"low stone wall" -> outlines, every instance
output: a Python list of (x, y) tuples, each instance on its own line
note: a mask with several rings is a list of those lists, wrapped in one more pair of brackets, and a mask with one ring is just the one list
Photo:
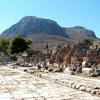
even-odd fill
[(39, 72), (41, 73), (34, 73), (35, 76), (49, 80), (61, 85), (62, 85), (76, 89), (81, 91), (88, 92), (92, 94), (94, 94), (100, 96), (100, 80), (95, 79), (85, 78), (77, 76), (69, 75), (62, 73), (43, 73)]

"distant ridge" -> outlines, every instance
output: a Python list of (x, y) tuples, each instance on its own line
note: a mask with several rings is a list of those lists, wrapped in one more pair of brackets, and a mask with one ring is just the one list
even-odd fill
[(74, 27), (64, 28), (66, 33), (70, 39), (72, 39), (78, 42), (80, 42), (87, 38), (96, 39), (97, 38), (95, 34), (92, 30), (89, 30), (81, 26), (76, 26)]

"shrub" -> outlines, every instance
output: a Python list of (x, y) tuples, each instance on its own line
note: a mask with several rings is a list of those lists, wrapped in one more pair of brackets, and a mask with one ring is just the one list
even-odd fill
[(94, 40), (90, 39), (85, 39), (84, 41), (84, 45), (86, 49), (89, 49), (90, 45), (92, 45), (92, 41)]
[(10, 45), (10, 51), (13, 55), (13, 53), (17, 53), (22, 52), (28, 49), (30, 44), (32, 43), (32, 42), (28, 40), (27, 42), (27, 39), (26, 39), (23, 37), (19, 35), (18, 35), (14, 37)]
[(6, 52), (8, 48), (9, 45), (9, 41), (4, 39), (0, 39), (0, 51)]

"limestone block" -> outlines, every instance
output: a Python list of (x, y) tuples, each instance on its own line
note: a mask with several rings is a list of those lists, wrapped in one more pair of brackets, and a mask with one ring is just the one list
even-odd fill
[(97, 91), (98, 93), (98, 90), (96, 89), (92, 90), (91, 89), (91, 94), (96, 94)]
[(89, 74), (94, 71), (93, 70), (92, 68), (82, 68), (82, 73), (87, 74)]
[(72, 70), (71, 72), (68, 66), (66, 69), (65, 67), (64, 73), (71, 75), (75, 74), (74, 73)]
[(74, 84), (74, 82), (70, 82), (69, 84), (69, 88), (70, 86), (72, 89), (72, 85)]
[(86, 61), (83, 61), (82, 63), (82, 67), (85, 67)]
[(60, 66), (56, 63), (54, 63), (53, 66), (58, 67)]
[(99, 89), (96, 93), (96, 94), (100, 96), (100, 91)]
[(86, 92), (91, 92), (91, 88), (87, 87), (89, 88), (86, 88)]
[(78, 89), (81, 91), (86, 91), (86, 87), (84, 86), (82, 86)]
[(91, 73), (90, 76), (91, 77), (96, 77), (95, 73)]
[(77, 84), (76, 87), (76, 89), (79, 89), (82, 85), (81, 84)]
[(94, 72), (96, 76), (100, 76), (100, 70), (95, 70), (95, 72)]
[(76, 84), (74, 83), (72, 86), (73, 90), (74, 89), (76, 88)]

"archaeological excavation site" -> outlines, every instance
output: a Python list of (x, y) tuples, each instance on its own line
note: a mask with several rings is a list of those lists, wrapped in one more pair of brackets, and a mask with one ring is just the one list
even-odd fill
[(100, 100), (100, 0), (0, 0), (0, 100)]
[[(0, 100), (100, 100), (100, 41), (99, 39), (93, 40), (87, 49), (87, 47), (84, 43), (80, 43), (71, 45), (58, 45), (53, 47), (49, 47), (49, 44), (46, 44), (44, 48), (43, 47), (38, 49), (37, 48), (33, 49), (29, 49), (25, 51), (25, 49), (22, 53), (17, 51), (20, 49), (21, 52), (21, 49), (20, 45), (22, 46), (21, 41), (19, 45), (19, 41), (22, 39), (23, 41), (23, 37), (18, 36), (12, 41), (12, 45), (14, 42), (19, 49), (14, 49), (15, 48), (13, 44), (11, 50), (12, 52), (11, 54), (7, 53), (8, 52), (3, 49), (7, 44), (5, 43), (2, 48), (1, 52), (0, 53)], [(17, 44), (18, 41), (18, 45)]]

